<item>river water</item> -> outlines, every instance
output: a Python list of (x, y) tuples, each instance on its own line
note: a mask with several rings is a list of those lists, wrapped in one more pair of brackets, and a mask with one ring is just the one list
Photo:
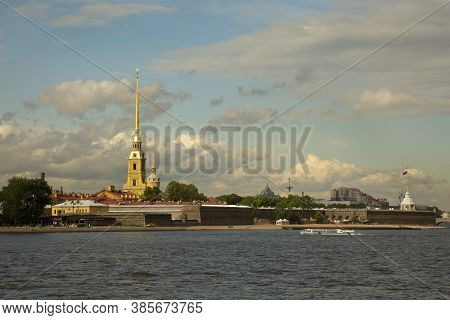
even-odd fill
[(286, 231), (276, 230), (264, 231), (248, 230), (165, 232), (0, 234), (0, 298), (15, 299), (441, 299), (450, 296), (450, 229), (419, 230), (391, 230), (361, 231), (363, 235), (356, 237), (336, 237), (300, 236), (298, 231)]

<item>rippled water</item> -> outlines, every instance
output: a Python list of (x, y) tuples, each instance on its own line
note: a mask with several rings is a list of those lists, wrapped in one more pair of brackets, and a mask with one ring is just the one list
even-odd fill
[(0, 297), (7, 295), (8, 299), (226, 299), (435, 299), (450, 295), (449, 275), (450, 229), (415, 231), (362, 231), (365, 235), (358, 237), (326, 237), (300, 236), (298, 231), (217, 231), (175, 232), (12, 234), (0, 234)]

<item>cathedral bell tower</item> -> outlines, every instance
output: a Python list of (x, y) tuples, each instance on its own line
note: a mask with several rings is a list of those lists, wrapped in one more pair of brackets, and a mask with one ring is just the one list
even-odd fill
[(145, 154), (142, 150), (142, 139), (140, 134), (139, 121), (139, 69), (136, 69), (136, 93), (135, 126), (135, 130), (132, 142), (132, 149), (128, 158), (128, 171), (127, 180), (123, 187), (123, 190), (137, 195), (142, 195), (146, 187), (146, 181), (145, 165), (146, 161)]

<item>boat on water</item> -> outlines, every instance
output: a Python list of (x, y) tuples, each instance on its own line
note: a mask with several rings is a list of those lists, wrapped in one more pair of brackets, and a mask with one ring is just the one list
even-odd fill
[(357, 235), (355, 230), (332, 229), (331, 229), (307, 229), (300, 231), (301, 235), (313, 235), (332, 236), (353, 236)]

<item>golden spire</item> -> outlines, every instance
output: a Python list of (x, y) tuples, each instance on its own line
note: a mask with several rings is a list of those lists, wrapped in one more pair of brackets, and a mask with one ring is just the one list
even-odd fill
[(139, 70), (137, 67), (136, 72), (136, 90), (135, 88), (136, 96), (136, 103), (135, 120), (135, 128), (136, 132), (139, 132)]
[(154, 159), (153, 159), (152, 163), (151, 172), (154, 174), (156, 174), (156, 167)]

